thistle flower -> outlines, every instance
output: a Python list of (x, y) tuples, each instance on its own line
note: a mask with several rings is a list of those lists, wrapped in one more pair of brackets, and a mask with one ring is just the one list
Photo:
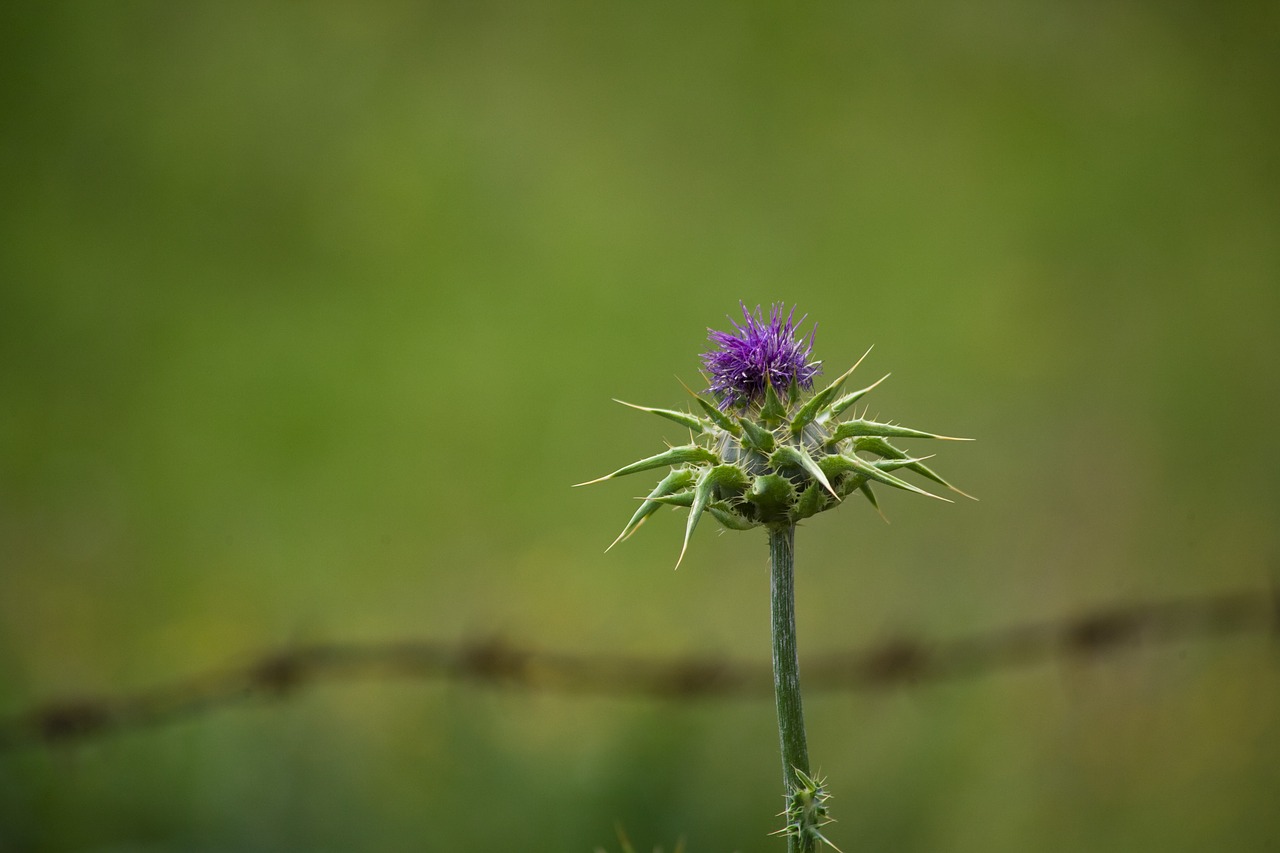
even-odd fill
[(821, 362), (810, 362), (815, 329), (810, 331), (807, 341), (795, 336), (796, 328), (805, 321), (793, 322), (794, 309), (783, 319), (781, 304), (772, 305), (769, 323), (764, 322), (759, 305), (754, 315), (740, 302), (746, 325), (733, 324), (739, 335), (709, 329), (709, 339), (720, 347), (702, 355), (702, 360), (711, 380), (709, 391), (719, 398), (719, 408), (726, 410), (762, 401), (767, 386), (789, 390), (793, 384), (806, 391), (812, 388), (813, 380), (821, 371)]
[[(733, 324), (737, 334), (710, 330), (709, 339), (719, 347), (702, 355), (714, 401), (689, 391), (698, 407), (697, 413), (624, 404), (674, 421), (690, 431), (690, 441), (618, 469), (592, 483), (657, 468), (672, 469), (643, 500), (613, 544), (626, 539), (663, 504), (687, 508), (688, 514), (678, 567), (701, 516), (709, 514), (730, 530), (765, 526), (769, 533), (774, 681), (787, 808), (783, 830), (790, 853), (815, 853), (820, 843), (834, 847), (821, 830), (832, 821), (827, 808), (829, 794), (822, 780), (810, 770), (800, 690), (794, 610), (794, 531), (798, 522), (835, 506), (856, 490), (879, 511), (873, 483), (947, 501), (898, 477), (894, 472), (909, 471), (963, 495), (923, 462), (891, 444), (890, 439), (944, 439), (948, 437), (871, 419), (853, 412), (854, 406), (887, 376), (858, 391), (840, 394), (844, 383), (862, 361), (820, 391), (810, 394), (822, 363), (812, 360), (813, 331), (805, 338), (797, 337), (793, 311), (783, 314), (783, 305), (773, 305), (767, 324), (758, 306), (753, 315), (743, 304), (744, 324)], [(847, 411), (852, 418), (838, 420)]]
[(806, 397), (822, 364), (812, 360), (813, 333), (797, 338), (793, 311), (784, 314), (782, 305), (773, 305), (768, 323), (757, 306), (754, 315), (744, 307), (745, 324), (734, 324), (737, 334), (711, 330), (709, 338), (719, 346), (701, 356), (718, 403), (690, 391), (700, 411), (695, 413), (619, 403), (672, 420), (690, 430), (693, 440), (626, 466), (589, 483), (594, 483), (669, 465), (672, 471), (648, 494), (610, 548), (631, 536), (648, 517), (666, 504), (689, 509), (678, 567), (701, 517), (708, 513), (724, 526), (734, 530), (791, 525), (838, 505), (855, 491), (880, 510), (873, 483), (947, 501), (906, 481), (893, 472), (909, 471), (962, 495), (923, 461), (891, 444), (890, 439), (957, 439), (857, 416), (843, 421), (837, 420), (888, 376), (856, 391), (840, 395), (844, 384), (860, 362), (819, 392)]

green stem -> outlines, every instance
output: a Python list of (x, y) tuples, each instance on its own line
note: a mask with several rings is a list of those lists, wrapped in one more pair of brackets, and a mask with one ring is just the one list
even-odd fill
[[(771, 562), (771, 610), (774, 681), (785, 789), (788, 802), (797, 785), (796, 770), (811, 776), (800, 691), (794, 608), (794, 524), (768, 528)], [(805, 853), (814, 849), (810, 840), (788, 836), (788, 853)]]

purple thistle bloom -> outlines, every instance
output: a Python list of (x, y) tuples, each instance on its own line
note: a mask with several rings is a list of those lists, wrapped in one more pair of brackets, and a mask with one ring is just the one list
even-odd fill
[(741, 303), (746, 325), (733, 324), (737, 334), (709, 329), (709, 340), (719, 347), (701, 355), (702, 362), (710, 377), (710, 391), (718, 396), (720, 410), (745, 406), (762, 401), (769, 386), (785, 395), (793, 380), (803, 390), (811, 389), (814, 379), (821, 371), (821, 361), (810, 361), (815, 329), (805, 338), (796, 338), (796, 327), (804, 322), (806, 316), (793, 323), (794, 308), (784, 317), (782, 303), (773, 304), (769, 321), (764, 321), (759, 305), (753, 314)]

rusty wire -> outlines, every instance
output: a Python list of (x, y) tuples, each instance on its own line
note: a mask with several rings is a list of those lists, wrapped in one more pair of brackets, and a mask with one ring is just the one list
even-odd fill
[[(303, 688), (322, 681), (366, 679), (438, 680), (584, 695), (648, 697), (664, 700), (762, 698), (772, 695), (769, 664), (710, 657), (658, 658), (537, 651), (492, 638), (452, 643), (418, 640), (363, 644), (324, 643), (298, 646), (262, 655), (248, 665), (215, 671), (130, 694), (59, 699), (0, 720), (0, 751), (30, 745), (61, 743), (156, 726), (250, 701), (291, 696)], [(802, 663), (806, 691), (873, 690), (983, 674), (1070, 658), (1094, 659), (1140, 645), (1197, 640), (1269, 631), (1280, 637), (1280, 594), (1275, 591), (1251, 591), (1114, 606), (1064, 619), (1034, 623), (940, 641), (898, 636), (864, 648), (809, 657)]]

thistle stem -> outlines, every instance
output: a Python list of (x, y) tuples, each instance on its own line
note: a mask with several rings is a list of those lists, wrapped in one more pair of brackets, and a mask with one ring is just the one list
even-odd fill
[[(796, 770), (811, 776), (800, 691), (794, 608), (794, 524), (768, 528), (771, 563), (771, 614), (773, 645), (774, 683), (786, 798), (790, 799), (798, 784)], [(807, 853), (816, 849), (811, 838), (799, 838), (788, 834), (788, 853)]]

